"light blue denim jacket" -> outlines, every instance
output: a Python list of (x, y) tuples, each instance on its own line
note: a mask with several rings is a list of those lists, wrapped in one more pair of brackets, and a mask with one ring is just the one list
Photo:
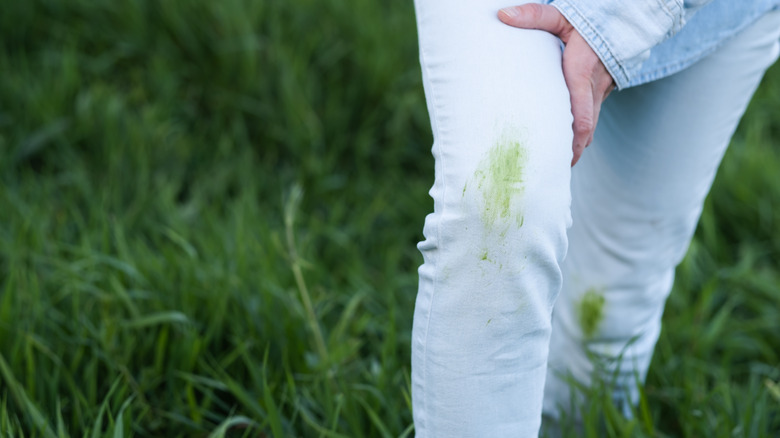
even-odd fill
[(564, 15), (600, 57), (620, 89), (656, 80), (682, 70), (713, 51), (730, 37), (751, 24), (767, 11), (780, 6), (780, 0), (563, 0), (545, 0)]

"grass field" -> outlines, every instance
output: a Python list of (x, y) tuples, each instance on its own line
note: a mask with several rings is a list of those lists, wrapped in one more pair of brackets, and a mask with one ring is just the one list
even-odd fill
[[(31, 0), (1, 3), (0, 24), (0, 436), (65, 437), (120, 437), (297, 436), (314, 437), (413, 436), (409, 388), (409, 341), (423, 218), (433, 206), (426, 192), (433, 182), (430, 133), (420, 78), (411, 1), (346, 2), (335, 0)], [(780, 232), (780, 65), (775, 65), (760, 88), (726, 158), (667, 307), (665, 326), (635, 421), (617, 416), (603, 389), (594, 388), (588, 412), (588, 436), (780, 437)]]

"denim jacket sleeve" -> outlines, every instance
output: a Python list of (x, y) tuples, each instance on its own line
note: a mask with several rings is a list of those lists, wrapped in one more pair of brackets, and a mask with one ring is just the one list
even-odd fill
[(637, 0), (633, 1), (619, 0), (553, 0), (549, 2), (563, 14), (594, 50), (614, 79), (618, 89), (626, 87), (635, 73), (640, 69), (642, 62), (649, 57), (650, 49), (680, 31), (690, 16), (711, 0)]

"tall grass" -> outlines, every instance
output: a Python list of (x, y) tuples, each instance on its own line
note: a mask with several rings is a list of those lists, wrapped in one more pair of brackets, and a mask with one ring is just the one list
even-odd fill
[[(0, 436), (68, 437), (190, 436), (412, 436), (409, 384), (409, 337), (419, 258), (415, 248), (430, 201), (426, 193), (432, 181), (431, 139), (418, 68), (413, 14), (410, 2), (135, 0), (33, 0), (0, 5), (0, 409)], [(664, 331), (645, 390), (645, 413), (634, 420), (606, 416), (609, 435), (771, 436), (780, 430), (780, 240), (779, 185), (780, 71), (776, 66), (761, 88), (725, 162), (668, 307)], [(592, 418), (602, 421), (611, 406), (595, 387)]]

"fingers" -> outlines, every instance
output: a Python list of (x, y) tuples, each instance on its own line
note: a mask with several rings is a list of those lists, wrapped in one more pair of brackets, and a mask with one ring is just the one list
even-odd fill
[(532, 3), (523, 5), (504, 8), (498, 11), (498, 18), (504, 23), (518, 28), (543, 30), (553, 34), (562, 39), (565, 43), (573, 28), (569, 23), (557, 9), (551, 6)]
[(591, 142), (596, 121), (593, 94), (590, 82), (587, 78), (572, 78), (569, 86), (571, 97), (571, 109), (573, 117), (573, 141), (572, 148), (573, 152), (572, 167), (578, 161), (585, 148)]
[(498, 12), (498, 18), (505, 24), (519, 28), (543, 30), (559, 37), (566, 45), (563, 54), (563, 73), (570, 95), (573, 120), (572, 166), (576, 164), (584, 150), (592, 141), (602, 102), (614, 87), (612, 77), (596, 54), (557, 9), (551, 6), (534, 3), (504, 8)]

